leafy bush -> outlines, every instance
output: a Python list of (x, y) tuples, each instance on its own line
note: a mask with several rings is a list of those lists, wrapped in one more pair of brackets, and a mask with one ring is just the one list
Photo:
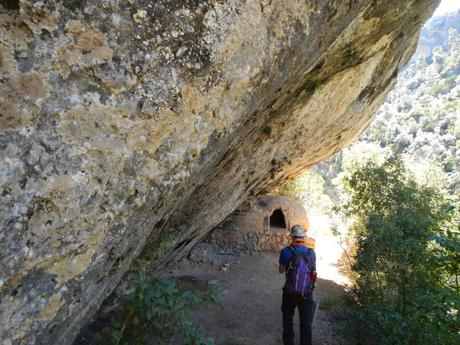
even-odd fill
[(449, 345), (458, 344), (460, 327), (459, 318), (460, 301), (459, 292), (460, 232), (455, 222), (458, 217), (455, 207), (434, 189), (418, 185), (398, 159), (389, 159), (381, 165), (370, 162), (344, 179), (345, 188), (350, 198), (344, 209), (345, 215), (355, 219), (352, 230), (357, 247), (356, 262), (353, 267), (355, 287), (353, 293), (356, 300), (356, 308), (353, 313), (361, 340), (365, 344), (388, 345)]
[(166, 248), (170, 239), (168, 238), (158, 243), (150, 245), (144, 250), (143, 254), (134, 264), (132, 270), (134, 288), (131, 292), (120, 297), (117, 302), (117, 315), (112, 317), (111, 324), (93, 336), (99, 344), (110, 345), (128, 344), (132, 345), (141, 345), (149, 343), (152, 338), (167, 344), (175, 332), (181, 335), (184, 345), (215, 345), (214, 340), (203, 335), (198, 327), (188, 320), (187, 313), (195, 309), (207, 300), (217, 304), (220, 297), (220, 284), (213, 285), (206, 296), (202, 293), (189, 290), (181, 291), (174, 280), (168, 279), (159, 279), (154, 277), (151, 272), (147, 272), (148, 263), (157, 259)]
[[(186, 345), (214, 345), (213, 339), (203, 336), (198, 328), (186, 318), (187, 311), (195, 309), (205, 301), (200, 294), (190, 291), (180, 292), (174, 280), (163, 279), (159, 280), (152, 278), (140, 282), (133, 292), (119, 299), (119, 305), (122, 316), (120, 320), (115, 320), (100, 333), (96, 337), (99, 343), (112, 345), (121, 344), (133, 344), (137, 345), (146, 344), (149, 338), (155, 338), (166, 343), (170, 339), (174, 332), (178, 331)], [(210, 296), (215, 296), (215, 290)]]

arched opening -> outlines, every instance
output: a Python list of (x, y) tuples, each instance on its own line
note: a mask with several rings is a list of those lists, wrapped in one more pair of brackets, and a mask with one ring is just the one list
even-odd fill
[(1, 0), (0, 2), (0, 6), (3, 6), (4, 9), (11, 10), (19, 10), (20, 7), (19, 0)]
[(269, 223), (270, 229), (275, 231), (278, 230), (283, 230), (287, 228), (286, 223), (285, 216), (281, 209), (279, 208), (273, 211), (269, 219)]

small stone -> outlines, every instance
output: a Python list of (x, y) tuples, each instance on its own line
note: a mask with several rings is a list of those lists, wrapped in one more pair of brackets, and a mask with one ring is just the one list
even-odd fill
[(176, 53), (176, 57), (179, 57), (185, 53), (188, 49), (187, 47), (183, 46), (179, 48)]
[(134, 13), (133, 18), (135, 22), (139, 23), (147, 19), (148, 16), (146, 11), (144, 10), (138, 10), (136, 11), (138, 12)]
[(54, 240), (51, 244), (52, 247), (55, 248), (61, 246), (62, 242), (59, 240)]

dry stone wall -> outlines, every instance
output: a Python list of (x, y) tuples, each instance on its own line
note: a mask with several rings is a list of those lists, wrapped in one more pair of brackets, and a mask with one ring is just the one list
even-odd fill
[[(256, 251), (265, 252), (277, 252), (290, 242), (290, 234), (289, 230), (293, 225), (298, 224), (302, 226), (308, 231), (309, 227), (309, 222), (306, 211), (300, 203), (294, 199), (289, 197), (262, 195), (245, 202), (241, 205), (220, 224), (214, 229), (210, 233), (204, 240), (205, 243), (209, 243), (215, 250), (226, 251), (233, 253), (252, 252)], [(271, 224), (270, 220), (274, 212), (279, 212), (283, 218), (284, 228), (279, 227), (278, 224)]]
[(174, 238), (158, 265), (165, 265), (180, 258), (250, 195), (254, 195), (326, 158), (353, 140), (366, 126), (392, 86), (397, 73), (412, 54), (421, 25), (431, 14), (439, 0), (376, 1), (218, 0), (98, 0), (4, 1), (0, 1), (0, 340), (4, 344), (70, 344), (81, 326), (97, 309), (101, 302), (111, 293), (145, 244)]

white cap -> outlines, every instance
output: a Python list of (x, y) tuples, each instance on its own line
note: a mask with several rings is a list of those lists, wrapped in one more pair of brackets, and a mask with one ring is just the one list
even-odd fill
[(306, 233), (301, 225), (293, 225), (291, 229), (291, 236), (294, 237), (305, 237), (306, 235)]

